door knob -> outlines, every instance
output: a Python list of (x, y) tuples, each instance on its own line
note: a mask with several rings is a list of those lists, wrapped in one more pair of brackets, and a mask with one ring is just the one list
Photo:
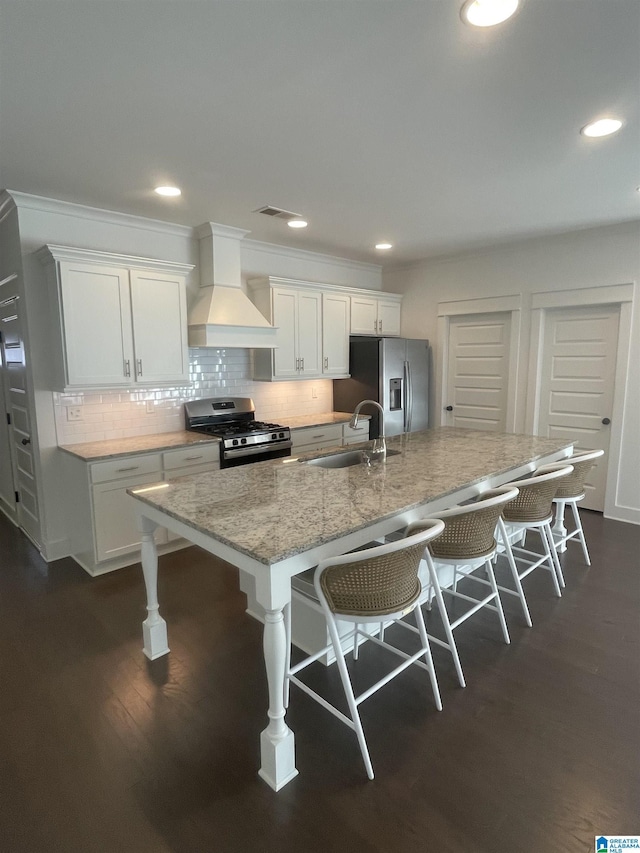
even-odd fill
[(612, 422), (611, 421), (608, 417), (604, 417), (606, 418), (603, 418), (601, 423), (604, 425), (608, 425)]
[(21, 440), (21, 444), (25, 446), (30, 444), (31, 443), (31, 439), (29, 438), (24, 438)]
[(453, 410), (453, 406), (449, 405), (445, 407), (446, 412), (447, 411), (451, 411)]

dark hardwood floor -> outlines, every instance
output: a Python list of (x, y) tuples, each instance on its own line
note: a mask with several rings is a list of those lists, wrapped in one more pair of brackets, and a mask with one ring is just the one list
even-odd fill
[[(468, 688), (458, 688), (450, 657), (441, 649), (433, 650), (445, 707), (440, 714), (434, 708), (426, 673), (413, 667), (361, 707), (376, 778), (367, 781), (354, 734), (297, 690), (287, 719), (296, 733), (298, 777), (277, 795), (258, 778), (259, 734), (266, 724), (261, 626), (246, 616), (235, 570), (194, 548), (161, 558), (160, 601), (169, 626), (170, 656), (150, 664), (141, 653), (141, 622), (145, 616), (143, 582), (139, 565), (92, 580), (70, 559), (46, 565), (29, 542), (0, 515), (0, 850), (4, 853), (84, 853), (192, 851), (352, 851), (364, 853), (410, 850), (444, 853), (520, 853), (593, 851), (595, 834), (640, 834), (639, 785), (640, 705), (639, 653), (640, 529), (582, 512), (594, 566), (587, 570), (575, 544), (563, 560), (568, 586), (561, 600), (554, 597), (549, 576), (540, 570), (525, 582), (535, 627), (525, 628), (515, 598), (505, 601), (512, 643), (503, 645), (495, 614), (482, 614), (462, 626), (457, 636)], [(377, 674), (380, 650), (364, 649), (357, 667), (357, 683)], [(334, 669), (316, 672), (315, 680), (339, 696)]]

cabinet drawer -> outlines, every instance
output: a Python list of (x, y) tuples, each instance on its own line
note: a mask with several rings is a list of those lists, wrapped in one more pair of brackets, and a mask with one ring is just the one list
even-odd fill
[[(219, 466), (220, 456), (220, 449), (218, 441), (211, 444), (195, 445), (177, 450), (167, 451), (163, 452), (162, 456), (164, 469), (171, 472), (175, 469), (184, 467), (199, 466), (204, 464), (217, 463)], [(176, 472), (175, 476), (179, 476)]]
[(148, 474), (157, 474), (160, 481), (162, 467), (160, 454), (148, 454), (150, 455), (121, 457), (108, 461), (91, 464), (91, 482), (98, 483), (125, 478), (129, 479)]
[(295, 429), (291, 430), (292, 446), (294, 450), (308, 445), (330, 446), (334, 444), (338, 445), (342, 444), (342, 424), (332, 424), (326, 426), (303, 428)]
[(346, 424), (343, 425), (343, 438), (345, 443), (354, 443), (360, 441), (365, 441), (369, 439), (369, 420), (364, 421), (359, 421), (357, 428), (353, 428)]

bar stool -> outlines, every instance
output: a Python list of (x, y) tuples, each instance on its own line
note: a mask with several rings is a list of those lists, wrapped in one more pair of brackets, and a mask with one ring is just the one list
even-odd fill
[[(552, 531), (556, 550), (564, 551), (567, 542), (577, 538), (581, 545), (587, 567), (591, 565), (582, 525), (577, 505), (585, 496), (585, 482), (587, 474), (596, 465), (596, 460), (604, 455), (604, 449), (597, 450), (577, 453), (568, 458), (566, 462), (574, 467), (573, 473), (566, 478), (560, 485), (553, 500), (556, 507), (555, 521)], [(567, 531), (564, 525), (565, 509), (566, 504), (571, 506), (575, 527), (572, 531)], [(549, 466), (542, 466), (537, 472), (543, 472)]]
[[(508, 485), (518, 488), (519, 494), (505, 506), (503, 513), (505, 528), (504, 546), (510, 563), (515, 562), (517, 569), (516, 573), (520, 582), (538, 568), (542, 567), (551, 572), (556, 596), (561, 597), (561, 589), (565, 584), (551, 529), (551, 521), (553, 517), (553, 500), (558, 490), (573, 471), (573, 467), (564, 462), (545, 466), (535, 473), (532, 477), (515, 481)], [(527, 550), (524, 546), (527, 542), (521, 538), (533, 530), (537, 531), (543, 547), (543, 554)], [(500, 586), (501, 591), (514, 595), (519, 593), (507, 587)], [(513, 540), (522, 541), (522, 545), (511, 544)]]
[[(368, 777), (373, 780), (374, 774), (358, 710), (359, 705), (409, 666), (415, 664), (427, 670), (437, 710), (441, 710), (442, 705), (422, 612), (418, 603), (423, 589), (417, 572), (426, 546), (444, 531), (444, 522), (437, 520), (425, 520), (419, 532), (395, 542), (321, 561), (315, 571), (314, 587), (326, 617), (331, 643), (323, 649), (293, 665), (287, 665), (285, 677), (285, 705), (288, 705), (288, 683), (292, 682), (333, 714), (356, 733)], [(396, 654), (403, 659), (394, 669), (357, 697), (354, 693), (335, 619), (352, 623), (355, 627), (342, 641), (361, 637)], [(296, 676), (299, 672), (326, 654), (332, 647), (351, 716), (345, 715)], [(392, 621), (420, 635), (420, 649), (413, 654), (409, 654), (364, 630), (363, 626), (380, 624), (382, 620), (387, 623)], [(290, 612), (285, 612), (288, 646), (290, 650)], [(403, 621), (410, 612), (415, 614), (416, 628)]]
[[(505, 506), (518, 496), (518, 488), (513, 485), (490, 490), (473, 502), (438, 513), (433, 516), (444, 521), (445, 527), (443, 534), (430, 544), (424, 555), (424, 566), (428, 572), (429, 583), (435, 597), (446, 637), (445, 642), (429, 634), (430, 641), (448, 649), (452, 655), (459, 682), (462, 687), (466, 685), (453, 633), (458, 626), (485, 607), (497, 613), (505, 643), (510, 644), (510, 639), (492, 563), (498, 547), (495, 536), (497, 528), (502, 522), (501, 516)], [(461, 576), (489, 588), (488, 594), (479, 599), (458, 591), (458, 582)], [(443, 593), (470, 605), (462, 615), (451, 622), (444, 599)], [(514, 561), (512, 562), (514, 581), (519, 594), (525, 618), (531, 624), (528, 608)], [(440, 570), (447, 566), (452, 568), (451, 580), (442, 586), (439, 576)], [(407, 527), (407, 536), (420, 529), (423, 522), (415, 522)], [(487, 577), (482, 577), (476, 572), (484, 568)]]

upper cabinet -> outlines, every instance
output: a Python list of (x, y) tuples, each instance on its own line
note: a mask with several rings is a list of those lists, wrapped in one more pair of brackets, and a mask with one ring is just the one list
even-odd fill
[(253, 301), (269, 322), (278, 328), (276, 349), (272, 351), (256, 350), (254, 378), (262, 380), (325, 378), (349, 378), (349, 334), (388, 335), (400, 335), (401, 296), (338, 286), (273, 277), (266, 277), (248, 281)]
[(349, 340), (350, 318), (350, 296), (343, 293), (329, 291), (322, 294), (323, 321), (322, 330), (323, 354), (322, 372), (324, 376), (334, 378), (349, 376)]
[(368, 293), (359, 293), (351, 296), (351, 323), (350, 332), (354, 335), (366, 335), (373, 336), (377, 335), (394, 336), (400, 336), (401, 297), (390, 294), (372, 295)]
[(49, 298), (53, 316), (58, 318), (53, 333), (57, 377), (54, 384), (60, 390), (127, 387), (189, 381), (187, 336), (186, 276), (193, 266), (142, 258), (46, 245), (37, 254), (47, 269)]
[(255, 350), (255, 379), (303, 379), (316, 378), (321, 375), (322, 340), (322, 294), (317, 290), (264, 283), (254, 283), (254, 301), (263, 314), (274, 326), (278, 327), (277, 346), (274, 350)]

